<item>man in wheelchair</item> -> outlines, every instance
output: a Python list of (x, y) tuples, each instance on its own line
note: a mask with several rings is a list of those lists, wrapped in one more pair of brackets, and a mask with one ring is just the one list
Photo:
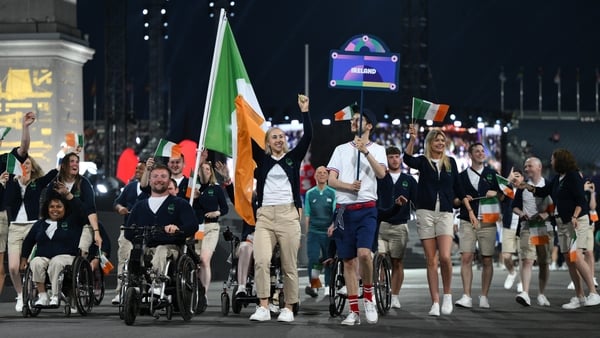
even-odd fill
[[(79, 254), (79, 242), (83, 227), (87, 222), (86, 215), (82, 213), (82, 207), (81, 202), (65, 189), (55, 191), (44, 203), (41, 208), (42, 218), (35, 223), (24, 240), (21, 257), (21, 269), (25, 270), (29, 264), (32, 275), (32, 279), (36, 286), (38, 294), (38, 298), (32, 306), (36, 307), (58, 307), (61, 297), (59, 278), (66, 266), (72, 265), (75, 259)], [(51, 295), (49, 298), (46, 288), (46, 271), (48, 274), (51, 286)], [(30, 256), (34, 257), (29, 260)]]
[[(185, 200), (169, 194), (168, 187), (171, 177), (170, 169), (161, 164), (157, 164), (151, 168), (147, 168), (150, 172), (149, 183), (151, 194), (150, 198), (137, 202), (131, 211), (125, 231), (125, 238), (136, 243), (136, 234), (140, 228), (151, 228), (150, 234), (146, 239), (144, 256), (152, 256), (150, 264), (156, 281), (168, 281), (167, 260), (172, 257), (174, 261), (179, 257), (181, 248), (189, 237), (193, 236), (199, 225), (191, 205)], [(151, 290), (154, 295), (164, 296), (164, 290)], [(130, 260), (135, 260), (140, 253), (135, 254), (136, 244), (131, 254)]]

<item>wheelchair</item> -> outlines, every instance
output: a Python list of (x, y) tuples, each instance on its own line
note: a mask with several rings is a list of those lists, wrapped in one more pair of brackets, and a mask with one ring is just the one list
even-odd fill
[[(59, 303), (55, 306), (35, 306), (34, 304), (38, 297), (38, 292), (35, 281), (33, 283), (33, 273), (29, 265), (23, 277), (23, 306), (22, 313), (23, 317), (35, 317), (40, 313), (42, 309), (55, 309), (63, 306), (63, 312), (68, 318), (71, 314), (71, 306), (74, 305), (79, 313), (84, 316), (91, 312), (94, 305), (93, 282), (92, 270), (88, 261), (80, 256), (76, 256), (71, 265), (66, 266), (60, 274), (58, 279), (60, 294), (58, 296)], [(51, 286), (48, 275), (46, 275), (46, 290), (51, 291)]]
[[(373, 295), (379, 314), (384, 315), (388, 313), (391, 307), (391, 261), (388, 255), (376, 253), (373, 258)], [(344, 292), (346, 286), (344, 276), (344, 267), (343, 260), (336, 257), (330, 267), (331, 271), (329, 285), (329, 312), (331, 317), (335, 317), (341, 315), (345, 306), (347, 298), (347, 291)], [(363, 298), (362, 289), (362, 279), (359, 282), (359, 298)]]
[[(245, 296), (235, 295), (238, 288), (237, 275), (238, 258), (236, 256), (235, 251), (240, 242), (240, 238), (232, 233), (228, 226), (223, 234), (225, 241), (230, 242), (230, 258), (227, 262), (231, 265), (227, 279), (223, 283), (223, 290), (221, 294), (221, 313), (225, 316), (229, 315), (230, 307), (234, 314), (240, 314), (242, 309), (246, 307), (250, 304), (259, 304), (259, 300), (254, 285), (254, 273), (253, 264), (250, 264), (248, 275), (245, 286)], [(277, 312), (285, 306), (285, 297), (283, 289), (283, 277), (280, 258), (279, 243), (275, 248), (272, 256), (270, 269), (271, 283), (270, 287), (271, 291), (270, 303), (276, 307), (274, 308), (270, 307), (272, 312)], [(297, 315), (299, 308), (299, 303), (293, 304), (293, 314)], [(231, 291), (231, 297), (228, 295)]]
[(119, 317), (124, 320), (126, 325), (133, 325), (138, 315), (151, 315), (158, 319), (161, 312), (165, 312), (167, 320), (171, 320), (174, 312), (178, 312), (185, 322), (191, 320), (196, 312), (199, 296), (205, 297), (201, 293), (197, 276), (197, 266), (199, 259), (195, 254), (191, 242), (187, 241), (180, 246), (178, 259), (168, 258), (163, 273), (157, 275), (151, 268), (151, 256), (146, 253), (146, 245), (154, 233), (161, 232), (163, 228), (132, 226), (124, 229), (134, 231), (133, 249), (121, 275), (122, 284), (120, 292)]

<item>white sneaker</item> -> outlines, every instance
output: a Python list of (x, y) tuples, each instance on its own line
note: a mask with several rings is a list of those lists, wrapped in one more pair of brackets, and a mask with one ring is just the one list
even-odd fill
[(280, 310), (279, 306), (276, 305), (272, 303), (269, 303), (269, 311), (272, 313), (276, 314), (280, 312)]
[(484, 295), (480, 296), (479, 297), (479, 307), (482, 308), (489, 309), (490, 307), (489, 301), (487, 296), (482, 296)]
[(399, 300), (399, 295), (392, 295), (391, 302), (391, 308), (395, 308), (399, 309), (401, 308), (401, 304)]
[(557, 266), (556, 262), (552, 262), (549, 268), (550, 271), (556, 271), (558, 270), (558, 266)]
[(598, 287), (598, 283), (596, 277), (594, 277), (593, 280), (595, 287)]
[(550, 303), (545, 295), (541, 294), (540, 293), (537, 297), (537, 299), (538, 305), (543, 306), (550, 306)]
[(584, 305), (587, 306), (595, 306), (600, 304), (600, 295), (597, 293), (590, 293), (586, 299)]
[(373, 324), (377, 323), (378, 319), (378, 313), (375, 305), (372, 301), (364, 300), (364, 304), (365, 314), (367, 321), (367, 323), (372, 324)]
[(516, 297), (516, 301), (520, 304), (524, 306), (529, 306), (531, 305), (530, 298), (527, 292), (520, 292)]
[(246, 296), (246, 289), (244, 285), (238, 285), (236, 292), (236, 296)]
[(443, 296), (443, 300), (441, 308), (441, 313), (445, 315), (448, 315), (452, 313), (453, 309), (452, 299), (452, 295), (450, 294), (444, 294)]
[(504, 283), (504, 287), (505, 289), (510, 290), (513, 286), (517, 276), (517, 272), (515, 271), (512, 272), (514, 273), (509, 273), (506, 278)]
[(360, 325), (360, 315), (354, 312), (350, 312), (346, 317), (341, 323), (343, 325), (353, 326), (356, 325)]
[(472, 308), (472, 297), (469, 296), (465, 294), (463, 294), (461, 298), (457, 301), (456, 300), (455, 304), (457, 307), (468, 308)]
[(572, 297), (569, 302), (570, 303), (563, 304), (562, 307), (564, 309), (575, 309), (579, 308), (585, 303), (586, 299), (584, 298)]
[(293, 322), (294, 320), (294, 316), (293, 311), (289, 310), (288, 308), (284, 307), (285, 308), (281, 309), (280, 313), (277, 319), (278, 322)]
[(330, 287), (328, 286), (327, 285), (324, 289), (324, 296), (327, 296), (325, 297), (329, 296), (330, 291)]
[(23, 303), (22, 294), (18, 294), (18, 295), (16, 299), (15, 311), (18, 312), (22, 312), (23, 307)]
[(523, 292), (523, 287), (522, 282), (519, 282), (517, 285), (517, 293), (519, 293)]
[(45, 293), (40, 293), (37, 300), (34, 304), (34, 306), (38, 306), (43, 307), (48, 306), (49, 302), (48, 296), (47, 293), (43, 292)]
[(430, 310), (428, 314), (430, 316), (434, 316), (439, 317), (440, 315), (440, 308), (439, 303), (433, 303)]
[(567, 289), (569, 290), (573, 290), (575, 289), (573, 281), (572, 281), (568, 284)]
[(52, 306), (58, 306), (59, 304), (59, 300), (57, 296), (52, 296), (50, 299), (49, 305)]
[(115, 297), (111, 300), (111, 303), (114, 305), (118, 305), (120, 302), (120, 296), (118, 292)]
[(347, 290), (346, 286), (344, 286), (340, 288), (337, 292), (337, 294), (346, 296), (347, 294)]
[(267, 321), (271, 319), (271, 315), (269, 310), (261, 306), (256, 306), (256, 310), (254, 314), (253, 314), (248, 318), (252, 321)]

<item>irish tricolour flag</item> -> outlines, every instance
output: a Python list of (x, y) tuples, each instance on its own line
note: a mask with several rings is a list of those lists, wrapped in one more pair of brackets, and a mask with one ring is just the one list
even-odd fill
[(78, 134), (73, 132), (71, 133), (67, 133), (65, 136), (65, 143), (70, 147), (74, 148), (78, 146), (79, 146), (83, 147), (84, 143), (84, 137), (82, 134)]
[(353, 103), (353, 104), (347, 106), (340, 110), (334, 114), (334, 120), (337, 121), (351, 120), (355, 110), (356, 104), (357, 103)]
[(10, 127), (0, 127), (0, 140), (4, 140), (5, 137), (11, 129)]
[(199, 145), (204, 145), (205, 148), (220, 152), (233, 158), (234, 164), (234, 184), (235, 208), (240, 217), (249, 224), (255, 224), (252, 203), (252, 198), (255, 163), (252, 154), (252, 140), (264, 149), (265, 133), (267, 126), (260, 106), (250, 81), (226, 15), (222, 9), (220, 17), (215, 46), (206, 102), (201, 131)]
[(573, 233), (573, 236), (571, 240), (569, 252), (569, 258), (571, 262), (576, 262), (577, 258), (577, 248), (578, 250), (577, 243), (577, 237), (575, 233)]
[(154, 157), (170, 157), (177, 158), (181, 157), (181, 147), (177, 144), (168, 140), (160, 139), (159, 143), (156, 150), (154, 154)]
[(437, 104), (421, 99), (413, 97), (412, 120), (417, 119), (432, 120), (436, 122), (443, 122), (444, 119), (449, 109), (449, 105), (443, 104)]
[(496, 179), (498, 184), (500, 188), (506, 196), (512, 199), (514, 199), (515, 193), (513, 189), (510, 185), (508, 179), (505, 178), (497, 174), (496, 175)]
[(539, 219), (539, 220), (529, 220), (530, 238), (530, 243), (533, 245), (544, 245), (549, 243), (549, 239), (547, 230), (546, 225), (544, 220)]
[(500, 217), (500, 206), (499, 201), (497, 197), (492, 197), (490, 198), (482, 198), (479, 203), (479, 216), (482, 223), (494, 223), (498, 221)]
[(25, 171), (25, 169), (22, 163), (13, 155), (9, 153), (7, 159), (7, 167), (6, 169), (9, 174), (12, 174), (16, 176), (22, 176)]

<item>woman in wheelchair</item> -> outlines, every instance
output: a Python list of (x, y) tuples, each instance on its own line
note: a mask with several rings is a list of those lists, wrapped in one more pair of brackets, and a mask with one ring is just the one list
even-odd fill
[[(45, 201), (41, 210), (42, 218), (36, 222), (24, 240), (21, 258), (21, 270), (25, 269), (29, 263), (33, 278), (33, 282), (37, 285), (38, 297), (34, 304), (35, 307), (44, 307), (48, 306), (55, 307), (59, 306), (61, 290), (59, 288), (59, 276), (65, 267), (72, 264), (79, 251), (78, 246), (83, 227), (87, 222), (86, 216), (81, 211), (81, 202), (77, 199), (67, 190), (63, 190)], [(48, 273), (52, 289), (51, 297), (48, 297), (46, 286), (46, 272)], [(28, 263), (28, 257), (35, 256)], [(34, 246), (37, 246), (33, 255)]]

